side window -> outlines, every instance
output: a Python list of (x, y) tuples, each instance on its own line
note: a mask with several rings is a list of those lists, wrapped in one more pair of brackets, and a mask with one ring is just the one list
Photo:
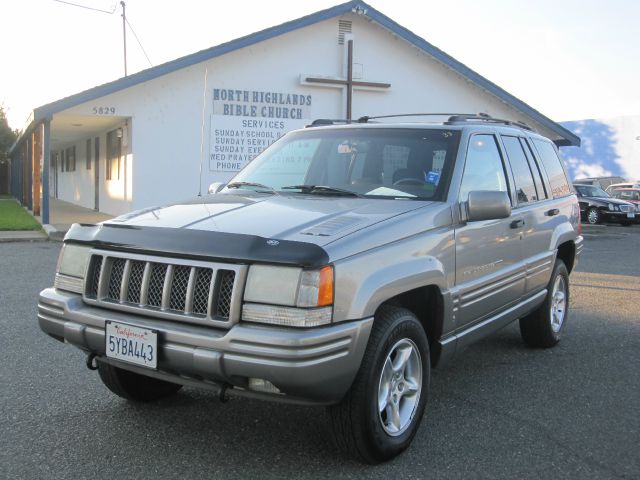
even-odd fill
[(532, 147), (529, 141), (524, 139), (525, 138), (520, 138), (520, 140), (522, 147), (525, 152), (531, 171), (532, 171), (539, 200), (543, 200), (548, 198), (547, 192), (542, 179), (542, 175), (540, 170), (540, 166), (534, 156)]
[(527, 204), (538, 200), (538, 197), (530, 167), (525, 154), (519, 141), (518, 137), (506, 136), (502, 136), (502, 140), (506, 150), (514, 177), (517, 200), (518, 204)]
[(568, 182), (560, 159), (551, 143), (543, 140), (533, 139), (534, 144), (538, 151), (545, 170), (548, 176), (552, 194), (554, 198), (565, 196), (571, 194), (571, 189)]
[(507, 183), (503, 164), (494, 135), (473, 135), (469, 143), (459, 198), (462, 201), (466, 201), (470, 191), (482, 190), (491, 191), (508, 191)]

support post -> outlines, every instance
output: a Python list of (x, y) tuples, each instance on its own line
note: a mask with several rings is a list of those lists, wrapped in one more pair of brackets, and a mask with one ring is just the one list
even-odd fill
[(347, 65), (347, 106), (346, 110), (347, 120), (352, 121), (352, 106), (353, 84), (353, 40), (349, 38), (348, 43), (347, 58), (348, 56)]
[(50, 176), (50, 165), (51, 161), (50, 142), (50, 127), (51, 123), (50, 120), (46, 120), (43, 125), (43, 170), (42, 181), (43, 185), (42, 192), (42, 212), (41, 216), (42, 220), (42, 224), (49, 224), (49, 203), (50, 191), (49, 193), (50, 184), (49, 180)]
[(33, 196), (32, 194), (33, 190), (32, 186), (33, 182), (33, 163), (32, 159), (33, 155), (33, 132), (27, 138), (25, 145), (26, 153), (24, 165), (25, 165), (25, 188), (24, 192), (25, 202), (27, 209), (32, 211), (33, 207)]
[(35, 216), (40, 216), (41, 212), (41, 193), (42, 189), (41, 178), (42, 166), (41, 168), (42, 142), (42, 126), (38, 125), (32, 134), (32, 174), (33, 178), (32, 183), (32, 211)]

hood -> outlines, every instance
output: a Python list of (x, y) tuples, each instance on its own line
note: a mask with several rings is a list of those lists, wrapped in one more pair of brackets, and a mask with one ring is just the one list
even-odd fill
[(588, 199), (592, 201), (602, 202), (604, 204), (611, 203), (609, 204), (620, 205), (626, 205), (631, 203), (631, 202), (624, 200), (611, 197), (599, 197), (584, 196), (578, 198), (584, 198)]
[(285, 194), (276, 195), (248, 192), (244, 194), (220, 193), (177, 204), (133, 212), (106, 222), (107, 225), (124, 225), (134, 227), (157, 227), (252, 235), (270, 239), (287, 240), (312, 243), (322, 246), (354, 232), (401, 214), (423, 207), (433, 202), (409, 200), (350, 198), (325, 195)]

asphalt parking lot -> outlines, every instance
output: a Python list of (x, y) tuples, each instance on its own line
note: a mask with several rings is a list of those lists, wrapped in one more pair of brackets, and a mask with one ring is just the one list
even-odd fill
[(571, 277), (571, 313), (562, 342), (552, 350), (533, 350), (522, 345), (516, 323), (473, 346), (448, 367), (434, 371), (426, 416), (411, 448), (396, 460), (380, 466), (364, 466), (346, 458), (332, 445), (323, 409), (235, 399), (223, 405), (211, 393), (186, 387), (176, 397), (147, 406), (132, 405), (111, 394), (85, 366), (83, 353), (43, 335), (36, 322), (37, 293), (52, 283), (59, 243), (0, 243), (1, 326), (0, 345), (0, 379), (2, 386), (0, 453), (0, 479), (219, 478), (572, 478), (581, 479), (640, 478), (640, 225), (625, 228), (614, 226), (585, 227), (586, 245), (582, 261)]

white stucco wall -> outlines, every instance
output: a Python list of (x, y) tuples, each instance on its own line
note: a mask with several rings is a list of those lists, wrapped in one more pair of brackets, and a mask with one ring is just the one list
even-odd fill
[[(131, 118), (131, 137), (124, 178), (118, 182), (103, 182), (105, 168), (101, 168), (100, 210), (112, 214), (167, 203), (196, 195), (201, 185), (204, 193), (211, 182), (228, 180), (234, 174), (210, 171), (208, 157), (211, 147), (212, 93), (214, 89), (236, 89), (311, 95), (313, 100), (308, 110), (309, 118), (345, 118), (345, 90), (340, 88), (302, 84), (302, 74), (337, 77), (346, 77), (346, 46), (338, 44), (338, 18), (333, 18), (140, 84), (70, 109), (64, 113), (91, 116), (96, 105), (113, 107), (115, 115)], [(466, 112), (487, 112), (494, 116), (531, 121), (515, 110), (379, 26), (353, 14), (341, 18), (353, 21), (354, 61), (362, 71), (364, 80), (387, 82), (392, 87), (385, 91), (354, 90), (353, 116), (425, 111)], [(83, 143), (77, 150), (77, 180), (64, 185), (64, 192), (78, 204), (93, 206), (93, 190), (85, 178)], [(204, 135), (204, 163), (201, 183), (199, 178), (204, 76), (208, 69)], [(106, 140), (101, 136), (101, 156), (105, 154)], [(537, 125), (542, 134), (551, 134)]]
[[(106, 150), (107, 130), (101, 131), (81, 140), (64, 144), (63, 149), (76, 145), (76, 171), (62, 171), (58, 162), (56, 174), (58, 183), (57, 198), (86, 208), (93, 209), (95, 205), (95, 138), (99, 138), (99, 210), (110, 215), (118, 215), (126, 213), (132, 210), (132, 167), (133, 163), (131, 127), (122, 122), (108, 129), (110, 131), (119, 128), (128, 129), (128, 145), (123, 145), (119, 179), (114, 173), (112, 180), (106, 180)], [(91, 169), (86, 168), (86, 141), (91, 137)], [(50, 195), (55, 197), (55, 180), (54, 173), (50, 171)]]
[[(94, 165), (89, 171), (86, 167), (86, 149), (85, 140), (64, 145), (61, 149), (65, 150), (74, 145), (76, 150), (76, 164), (75, 171), (62, 171), (59, 159), (56, 172), (58, 183), (58, 199), (73, 203), (88, 208), (94, 208)], [(52, 180), (54, 177), (53, 172), (49, 172)]]

